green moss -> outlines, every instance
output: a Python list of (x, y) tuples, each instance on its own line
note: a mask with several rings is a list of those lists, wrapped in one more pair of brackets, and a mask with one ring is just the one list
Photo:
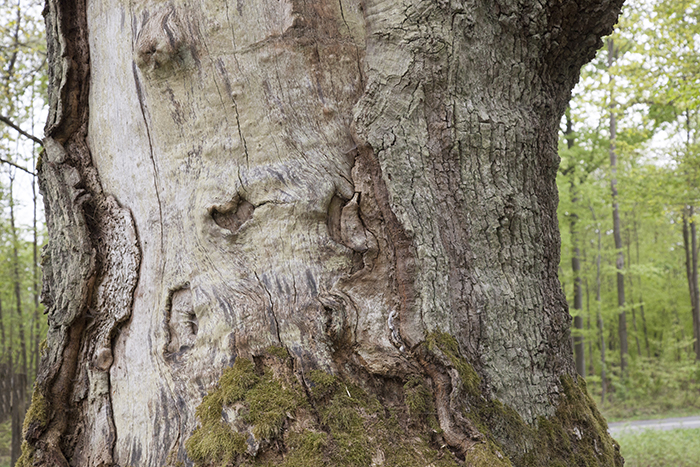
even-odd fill
[(432, 333), (427, 337), (426, 342), (428, 350), (433, 352), (437, 349), (449, 359), (452, 365), (457, 371), (463, 384), (463, 388), (468, 395), (474, 397), (481, 397), (481, 380), (479, 376), (472, 366), (460, 354), (458, 343), (451, 335), (444, 333)]
[[(598, 411), (596, 405), (589, 395), (583, 378), (578, 378), (578, 384), (572, 377), (567, 375), (561, 378), (564, 395), (557, 409), (555, 416), (549, 419), (542, 417), (538, 420), (537, 438), (538, 444), (532, 452), (547, 452), (551, 460), (558, 462), (562, 465), (603, 466), (622, 465), (622, 459), (619, 453), (619, 448), (607, 433), (607, 424)], [(547, 465), (541, 455), (535, 457), (533, 465)]]
[(284, 386), (267, 368), (262, 375), (257, 374), (254, 363), (248, 359), (238, 358), (232, 367), (224, 370), (216, 389), (205, 397), (195, 411), (200, 424), (185, 444), (189, 457), (198, 465), (224, 465), (247, 452), (248, 433), (236, 431), (223, 419), (224, 408), (240, 402), (244, 409), (239, 411), (239, 421), (248, 426), (257, 441), (265, 439), (270, 440), (280, 435), (285, 419), (306, 403), (297, 384), (296, 387)]
[[(445, 446), (436, 419), (433, 396), (424, 375), (415, 375), (394, 388), (403, 394), (389, 391), (388, 400), (380, 400), (346, 378), (316, 370), (305, 375), (309, 399), (295, 376), (286, 351), (269, 350), (255, 362), (239, 358), (232, 367), (223, 372), (217, 388), (204, 398), (197, 410), (200, 425), (186, 444), (188, 454), (197, 466), (250, 466), (317, 467), (331, 465), (335, 467), (359, 467), (372, 465), (454, 467), (462, 464), (480, 466), (594, 466), (621, 465), (621, 459), (593, 402), (587, 394), (583, 380), (577, 383), (570, 376), (562, 379), (563, 394), (555, 415), (550, 418), (540, 418), (535, 426), (525, 423), (516, 411), (496, 400), (489, 401), (481, 395), (481, 379), (468, 361), (461, 356), (456, 341), (449, 335), (435, 334), (430, 337), (424, 348), (458, 370), (463, 386), (463, 413), (484, 436), (484, 442), (475, 445), (460, 463)], [(247, 453), (253, 436), (257, 442), (266, 440), (255, 457)], [(223, 412), (229, 417), (234, 413), (235, 420), (224, 421)]]
[(480, 466), (499, 467), (512, 467), (512, 464), (508, 458), (502, 454), (502, 451), (492, 442), (487, 442), (485, 443), (478, 443), (465, 453), (465, 464), (468, 465)]
[(338, 382), (335, 376), (320, 370), (314, 370), (309, 373), (310, 389), (312, 396), (316, 399), (321, 399), (326, 397), (338, 388)]
[(255, 367), (252, 361), (240, 358), (235, 361), (234, 365), (230, 368), (225, 369), (219, 381), (219, 388), (217, 392), (220, 396), (216, 399), (220, 399), (221, 403), (228, 405), (243, 399), (246, 393), (260, 381), (260, 377), (255, 372)]
[(238, 456), (246, 452), (247, 447), (246, 436), (241, 433), (235, 432), (226, 424), (222, 421), (208, 421), (199, 428), (195, 430), (192, 436), (186, 441), (185, 446), (189, 456), (195, 463), (195, 465), (226, 465)]
[(27, 433), (29, 431), (44, 431), (50, 420), (50, 407), (48, 402), (42, 393), (35, 388), (32, 395), (32, 401), (26, 413), (23, 425), (23, 433)]
[(323, 467), (328, 465), (324, 456), (324, 452), (328, 445), (328, 435), (322, 432), (306, 430), (301, 433), (291, 433), (288, 440), (289, 454), (284, 460), (283, 467)]
[(19, 458), (16, 462), (14, 467), (32, 467), (34, 459), (35, 449), (26, 442), (28, 441), (23, 441), (21, 445), (21, 454)]
[(287, 361), (290, 357), (288, 352), (285, 347), (277, 346), (271, 346), (266, 349), (266, 353), (270, 355), (278, 358), (283, 361)]
[(422, 416), (428, 413), (434, 412), (434, 409), (432, 401), (432, 394), (425, 384), (423, 378), (415, 376), (410, 378), (403, 386), (405, 398), (405, 403), (409, 411), (412, 416)]
[[(525, 423), (515, 410), (497, 400), (488, 400), (482, 397), (480, 388), (481, 382), (479, 377), (466, 359), (460, 355), (457, 341), (451, 336), (441, 333), (434, 333), (425, 341), (428, 352), (439, 352), (447, 358), (460, 375), (466, 396), (464, 413), (488, 440), (487, 444), (479, 445), (467, 454), (466, 463), (476, 465), (510, 465), (534, 467), (567, 466), (615, 466), (622, 465), (619, 449), (607, 432), (607, 425), (587, 392), (584, 379), (579, 377), (577, 382), (569, 375), (562, 377), (561, 382), (564, 394), (553, 417), (539, 417), (536, 427)], [(498, 457), (498, 452), (509, 458), (509, 462)]]
[(279, 381), (275, 380), (270, 372), (266, 372), (256, 385), (252, 386), (243, 399), (249, 411), (243, 416), (243, 421), (253, 426), (253, 433), (256, 439), (268, 439), (278, 436), (288, 413), (292, 413), (305, 402), (299, 391), (283, 387)]

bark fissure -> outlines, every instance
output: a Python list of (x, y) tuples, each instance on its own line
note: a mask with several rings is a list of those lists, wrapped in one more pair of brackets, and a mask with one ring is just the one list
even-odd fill
[[(159, 178), (157, 165), (154, 154), (152, 137), (147, 115), (143, 93), (143, 90), (136, 66), (136, 62), (132, 62), (133, 77), (141, 113), (146, 131), (149, 147), (150, 160), (153, 171), (153, 184), (159, 212), (160, 223), (163, 225), (163, 212), (162, 203), (160, 199), (160, 190), (158, 180)], [(161, 232), (160, 239), (161, 249), (164, 250), (164, 240), (162, 230)]]

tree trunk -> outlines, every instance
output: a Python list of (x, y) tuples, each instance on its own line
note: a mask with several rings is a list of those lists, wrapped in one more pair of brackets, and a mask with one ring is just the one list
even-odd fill
[(2, 352), (0, 355), (0, 365), (6, 364), (7, 354), (8, 351), (7, 346), (6, 334), (4, 322), (2, 314), (2, 300), (0, 296), (0, 334), (2, 346)]
[[(630, 296), (632, 296), (630, 307), (632, 314), (632, 322), (638, 358), (642, 355), (636, 318), (636, 307), (634, 301), (634, 283), (632, 273), (627, 274)], [(626, 231), (627, 263), (631, 269), (632, 264), (631, 257), (631, 234), (629, 228), (624, 231)], [(626, 217), (626, 223), (630, 222)]]
[[(581, 268), (580, 263), (580, 252), (578, 234), (576, 226), (578, 219), (578, 195), (576, 183), (576, 178), (575, 163), (568, 168), (570, 180), (569, 186), (572, 206), (572, 211), (569, 217), (569, 224), (572, 246), (572, 257), (571, 261), (572, 267), (574, 287), (574, 310), (576, 310), (574, 318), (574, 330), (573, 343), (576, 369), (579, 375), (585, 377), (585, 344), (583, 336), (582, 296), (582, 292), (580, 272)], [(572, 149), (574, 145), (573, 130), (571, 120), (567, 113), (566, 120), (566, 136), (568, 149)]]
[(694, 215), (694, 210), (692, 206), (688, 206), (684, 208), (682, 216), (683, 220), (683, 235), (686, 269), (686, 273), (689, 289), (693, 327), (694, 347), (696, 361), (700, 361), (700, 300), (698, 286), (697, 261), (697, 245)]
[[(19, 258), (19, 238), (15, 224), (14, 207), (14, 177), (10, 176), (9, 204), (10, 218), (10, 230), (12, 242), (12, 262), (13, 288), (15, 299), (15, 309), (17, 318), (19, 346), (17, 364), (10, 364), (10, 372), (12, 385), (11, 452), (11, 465), (15, 464), (20, 455), (20, 449), (22, 436), (21, 429), (24, 420), (27, 379), (27, 361), (26, 338), (24, 326), (24, 318), (22, 309), (21, 280)], [(9, 349), (13, 354), (15, 349)]]
[[(639, 308), (642, 322), (642, 326), (644, 338), (647, 359), (651, 357), (650, 352), (650, 347), (647, 328), (645, 315), (644, 308), (643, 291), (642, 282), (642, 278), (641, 274), (636, 278), (638, 279), (639, 295)], [(636, 255), (636, 261), (638, 265), (640, 264), (639, 243), (639, 238), (638, 233), (636, 216), (634, 217), (633, 226), (635, 239)]]
[[(613, 211), (613, 231), (615, 246), (617, 253), (616, 265), (617, 273), (618, 319), (618, 334), (620, 342), (620, 361), (621, 373), (624, 374), (627, 366), (628, 348), (625, 302), (624, 275), (624, 256), (622, 243), (620, 219), (618, 202), (617, 179), (617, 169), (616, 134), (616, 118), (612, 96), (612, 84), (611, 86), (610, 121), (609, 129), (610, 131), (610, 145), (609, 152), (611, 168), (611, 188)], [(613, 39), (608, 39), (607, 43), (608, 51), (608, 67), (611, 68), (614, 62), (615, 52), (615, 48)]]
[(28, 420), (26, 461), (39, 465), (175, 465), (188, 459), (199, 465), (257, 463), (288, 465), (426, 465), (437, 459), (479, 465), (543, 465), (593, 460), (599, 465), (621, 465), (621, 458), (575, 369), (569, 339), (568, 311), (556, 277), (559, 243), (556, 215), (557, 127), (582, 64), (593, 56), (601, 35), (610, 31), (622, 1), (508, 2), (304, 2), (294, 0), (227, 3), (78, 3), (48, 1), (51, 106), (40, 173), (50, 235), (43, 296), (51, 323), (34, 401), (54, 416)]
[[(602, 235), (599, 223), (596, 228), (597, 238), (596, 273), (596, 294), (597, 316), (597, 321), (599, 333), (601, 357), (601, 405), (605, 404), (605, 399), (607, 386), (606, 373), (606, 345), (604, 331), (604, 324), (601, 311), (602, 306), (601, 297), (601, 263)], [(596, 221), (595, 211), (591, 205), (590, 208), (594, 221)]]
[(689, 209), (690, 219), (691, 255), (692, 267), (691, 266), (694, 295), (694, 300), (695, 306), (693, 309), (693, 316), (695, 344), (696, 361), (700, 361), (700, 289), (698, 286), (698, 252), (697, 241), (696, 224), (694, 216), (694, 209), (691, 205)]

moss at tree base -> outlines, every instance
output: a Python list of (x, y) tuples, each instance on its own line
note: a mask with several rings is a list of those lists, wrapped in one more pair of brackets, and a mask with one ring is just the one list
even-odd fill
[(607, 432), (607, 425), (587, 391), (585, 380), (567, 375), (560, 377), (562, 395), (554, 416), (550, 418), (540, 417), (535, 426), (527, 425), (515, 410), (497, 400), (488, 400), (482, 397), (480, 378), (469, 362), (460, 355), (457, 342), (452, 336), (445, 334), (432, 334), (426, 341), (427, 348), (438, 349), (447, 357), (458, 372), (464, 384), (463, 391), (465, 395), (465, 413), (488, 439), (506, 453), (515, 467), (533, 467), (576, 466), (584, 467), (623, 466), (623, 461), (618, 446)]
[(458, 371), (464, 384), (464, 413), (484, 435), (485, 439), (458, 456), (446, 446), (437, 420), (430, 380), (421, 375), (413, 375), (394, 387), (391, 397), (378, 396), (346, 379), (317, 370), (307, 373), (305, 382), (296, 376), (287, 353), (277, 348), (252, 361), (240, 358), (221, 377), (217, 388), (204, 398), (196, 413), (200, 424), (186, 443), (186, 450), (196, 466), (259, 466), (308, 467), (413, 466), (454, 467), (463, 465), (504, 467), (575, 466), (622, 466), (622, 459), (618, 448), (607, 433), (607, 426), (587, 392), (582, 378), (577, 384), (571, 376), (564, 376), (561, 381), (563, 393), (555, 415), (549, 419), (540, 418), (535, 426), (527, 425), (514, 410), (496, 400), (489, 401), (481, 396), (479, 375), (461, 355), (453, 338), (447, 335), (435, 335), (425, 344), (435, 351), (441, 351)]
[[(204, 398), (196, 412), (200, 424), (186, 443), (187, 453), (196, 466), (257, 466), (314, 467), (318, 466), (357, 467), (369, 465), (455, 467), (461, 464), (451, 451), (437, 442), (440, 437), (431, 402), (421, 382), (415, 379), (408, 388), (410, 408), (403, 403), (386, 405), (355, 384), (318, 370), (309, 372), (304, 386), (294, 375), (288, 356), (276, 349), (255, 362), (241, 358), (237, 359), (232, 367), (224, 371), (217, 388)], [(236, 411), (235, 421), (228, 415)]]

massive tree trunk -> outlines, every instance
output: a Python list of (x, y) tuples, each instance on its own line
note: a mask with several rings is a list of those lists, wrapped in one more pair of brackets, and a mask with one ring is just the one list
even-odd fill
[(620, 465), (622, 460), (573, 365), (566, 304), (556, 275), (560, 247), (556, 216), (557, 127), (582, 64), (590, 60), (619, 13), (621, 0), (495, 2), (397, 1), (73, 2), (50, 0), (47, 15), (51, 64), (51, 107), (40, 174), (50, 232), (43, 297), (49, 311), (49, 334), (26, 431), (26, 465), (191, 465), (266, 463), (301, 465), (548, 465), (552, 462)]

